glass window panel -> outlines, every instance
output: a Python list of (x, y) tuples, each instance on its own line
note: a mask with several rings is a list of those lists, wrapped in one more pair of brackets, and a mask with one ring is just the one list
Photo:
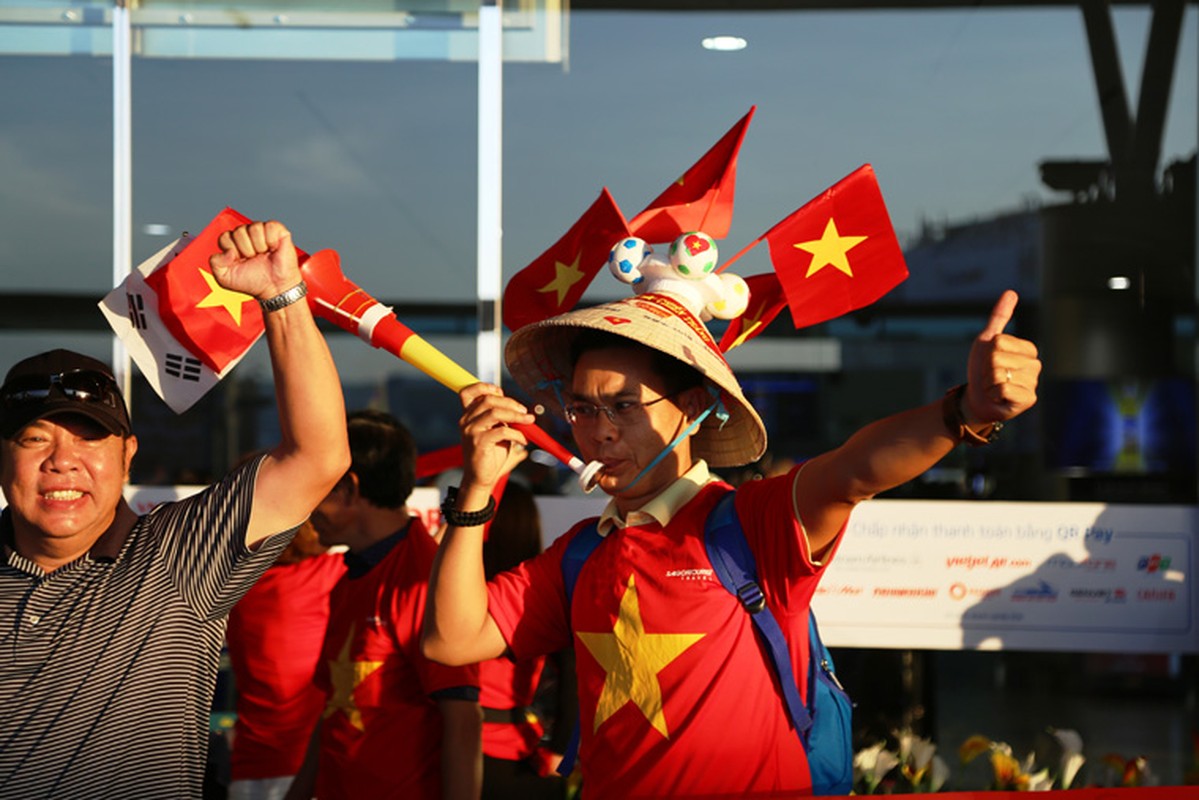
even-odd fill
[[(391, 2), (328, 3), (264, 2), (259, 3), (189, 2), (150, 2), (133, 3), (129, 21), (135, 34), (132, 44), (135, 54), (147, 57), (293, 59), (301, 53), (304, 60), (399, 60), (403, 59), (474, 60), (477, 56), (478, 2), (412, 2), (398, 8)], [(29, 2), (0, 4), (0, 53), (105, 55), (111, 53), (111, 40), (105, 29), (112, 23), (112, 5), (100, 2), (71, 4)], [(529, 0), (504, 4), (504, 57), (511, 60), (560, 61), (565, 55), (559, 0)]]

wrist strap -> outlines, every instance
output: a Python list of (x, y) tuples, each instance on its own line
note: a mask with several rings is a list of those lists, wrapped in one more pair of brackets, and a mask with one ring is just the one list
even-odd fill
[(456, 506), (460, 487), (452, 486), (447, 489), (445, 498), (441, 505), (442, 517), (447, 524), (454, 527), (473, 527), (485, 524), (493, 518), (496, 510), (496, 501), (494, 496), (489, 497), (488, 503), (483, 509), (475, 511), (459, 511)]
[(259, 300), (260, 307), (264, 313), (268, 313), (280, 310), (306, 297), (308, 290), (306, 283), (302, 280), (298, 284), (287, 290), (273, 297), (266, 300)]
[(962, 384), (951, 389), (943, 396), (941, 409), (944, 423), (950, 434), (959, 442), (964, 442), (972, 446), (980, 446), (988, 444), (996, 440), (1003, 427), (1003, 422), (993, 422), (976, 431), (967, 424), (961, 407), (962, 399), (967, 388), (967, 384)]

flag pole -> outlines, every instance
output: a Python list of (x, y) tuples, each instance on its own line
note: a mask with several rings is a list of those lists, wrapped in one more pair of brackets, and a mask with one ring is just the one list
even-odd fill
[(763, 234), (752, 241), (718, 267), (715, 271), (718, 273), (722, 272), (740, 258), (751, 249), (760, 243), (765, 238), (766, 234)]

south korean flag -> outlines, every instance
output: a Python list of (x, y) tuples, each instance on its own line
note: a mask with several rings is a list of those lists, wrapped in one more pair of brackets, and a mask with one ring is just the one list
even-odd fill
[(245, 351), (216, 372), (180, 343), (163, 322), (158, 296), (145, 280), (155, 270), (164, 267), (180, 254), (192, 240), (185, 235), (140, 264), (124, 281), (103, 298), (99, 305), (106, 319), (152, 387), (174, 412), (183, 413), (202, 397), (239, 362)]

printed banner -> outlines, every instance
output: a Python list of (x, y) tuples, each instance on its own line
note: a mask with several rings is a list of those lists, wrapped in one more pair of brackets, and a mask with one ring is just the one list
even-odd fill
[(1199, 652), (1193, 575), (1197, 562), (1192, 540), (1199, 525), (1199, 508), (1178, 506), (1125, 506), (1067, 503), (1029, 503), (878, 500), (864, 503), (855, 510), (841, 546), (820, 585), (813, 603), (826, 643), (832, 646), (966, 650), (1023, 650), (1095, 652)]

